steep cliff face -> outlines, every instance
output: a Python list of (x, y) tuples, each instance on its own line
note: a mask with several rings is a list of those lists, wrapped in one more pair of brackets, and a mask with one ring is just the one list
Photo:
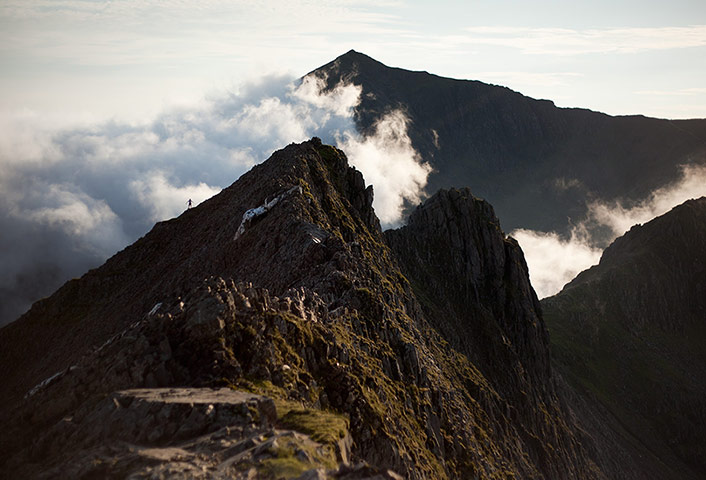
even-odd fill
[(528, 280), (527, 269), (521, 249), (512, 238), (505, 237), (492, 208), (487, 202), (473, 197), (469, 189), (440, 191), (413, 212), (406, 227), (386, 232), (391, 247), (396, 254), (405, 275), (410, 279), (416, 294), (435, 326), (454, 347), (462, 351), (491, 379), (496, 365), (519, 365), (529, 382), (542, 388), (550, 383), (548, 337), (537, 298)]
[(497, 394), (496, 405), (481, 403), (487, 410), (502, 409), (500, 417), (521, 440), (528, 455), (548, 478), (560, 478), (576, 474), (589, 476), (587, 463), (576, 471), (576, 465), (585, 462), (578, 432), (567, 411), (563, 410), (556, 394), (550, 367), (549, 341), (538, 300), (529, 283), (527, 269), (521, 249), (513, 239), (504, 235), (492, 207), (485, 201), (475, 198), (468, 189), (440, 191), (413, 212), (406, 226), (385, 233), (400, 263), (402, 272), (407, 276), (430, 324), (450, 346), (467, 357)]
[(542, 301), (552, 340), (552, 347), (557, 367), (578, 391), (600, 405), (627, 430), (637, 448), (645, 450), (671, 469), (664, 477), (684, 478), (690, 475), (698, 476), (706, 467), (706, 438), (703, 427), (706, 423), (706, 354), (703, 347), (706, 337), (706, 198), (689, 201), (644, 225), (634, 227), (605, 251), (598, 265), (582, 273), (556, 296)]
[(507, 88), (475, 81), (450, 79), (430, 74), (389, 67), (359, 52), (351, 51), (312, 72), (327, 78), (330, 87), (341, 81), (359, 84), (363, 90), (360, 106), (356, 109), (356, 122), (362, 132), (370, 132), (376, 120), (391, 109), (401, 108), (410, 118), (409, 135), (415, 148), (435, 168), (429, 179), (428, 191), (433, 194), (438, 188), (467, 187), (493, 205), (507, 231), (520, 227), (544, 230), (569, 231), (569, 218), (577, 219), (586, 213), (586, 196), (607, 201), (617, 198), (640, 199), (679, 175), (679, 164), (706, 162), (706, 120), (688, 120), (674, 121), (636, 116), (613, 116), (578, 108), (558, 108), (550, 101), (530, 98)]
[[(603, 476), (586, 454), (576, 431), (558, 406), (552, 386), (545, 330), (518, 246), (502, 234), (489, 206), (471, 198), (467, 191), (442, 192), (417, 212), (406, 229), (388, 234), (394, 253), (388, 246), (372, 208), (372, 189), (366, 188), (361, 174), (348, 166), (344, 153), (315, 140), (281, 150), (209, 201), (156, 228), (101, 267), (70, 283), (0, 333), (2, 364), (10, 367), (2, 389), (2, 469), (12, 476), (40, 477), (64, 470), (81, 477), (179, 472), (183, 475), (294, 478), (307, 471), (316, 478), (395, 478), (395, 472), (407, 478), (599, 478)], [(435, 244), (427, 259), (420, 250), (419, 234)], [(247, 393), (207, 392), (203, 388), (227, 388)], [(355, 466), (361, 459), (376, 467)]]

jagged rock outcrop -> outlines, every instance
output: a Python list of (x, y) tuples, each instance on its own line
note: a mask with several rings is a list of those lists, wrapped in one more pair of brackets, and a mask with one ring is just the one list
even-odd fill
[[(453, 346), (463, 352), (488, 378), (492, 378), (497, 365), (520, 365), (529, 382), (542, 388), (552, 382), (549, 361), (548, 337), (542, 318), (539, 302), (529, 282), (526, 265), (521, 249), (515, 240), (505, 236), (490, 204), (473, 196), (469, 189), (440, 190), (411, 214), (407, 226), (385, 233), (399, 260), (404, 274), (409, 278), (431, 322)], [(509, 379), (505, 376), (496, 381)]]
[(579, 108), (558, 108), (552, 101), (533, 99), (504, 87), (476, 81), (445, 78), (428, 73), (389, 67), (359, 52), (350, 51), (311, 73), (327, 78), (329, 88), (342, 81), (362, 86), (361, 104), (355, 110), (356, 127), (363, 133), (372, 133), (376, 121), (391, 110), (401, 108), (409, 118), (408, 133), (414, 147), (434, 169), (430, 176), (427, 191), (432, 193), (441, 188), (467, 187), (493, 205), (506, 231), (522, 228), (570, 233), (571, 221), (586, 215), (586, 198), (608, 202), (616, 199), (641, 200), (658, 188), (679, 177), (681, 164), (704, 164), (706, 149), (706, 119), (672, 120), (649, 118), (640, 115), (614, 116)]
[[(7, 475), (40, 476), (73, 465), (89, 465), (93, 457), (107, 463), (106, 472), (123, 464), (131, 472), (169, 472), (175, 461), (206, 468), (206, 476), (217, 477), (222, 466), (230, 475), (248, 475), (251, 470), (266, 478), (394, 478), (397, 473), (405, 478), (603, 478), (600, 471), (586, 453), (581, 438), (556, 402), (548, 359), (546, 334), (519, 247), (501, 232), (489, 206), (471, 198), (468, 192), (443, 192), (420, 208), (407, 228), (389, 234), (391, 250), (372, 208), (372, 192), (340, 151), (315, 139), (277, 152), (218, 195), (172, 220), (159, 224), (143, 238), (80, 279), (72, 281), (0, 333), (2, 363), (10, 366), (1, 397), (7, 406), (0, 419), (3, 434), (0, 461)], [(127, 389), (226, 388), (268, 397), (275, 405), (275, 414), (255, 415), (209, 423), (209, 406), (193, 414), (206, 425), (204, 437), (177, 439), (168, 427), (152, 440), (138, 428), (128, 433), (114, 411)], [(294, 430), (284, 448), (269, 447), (263, 456), (240, 443), (261, 434), (265, 442), (278, 436), (258, 429)], [(241, 425), (243, 434), (226, 440), (251, 453), (250, 460), (236, 460), (212, 432), (237, 431), (228, 424)], [(419, 233), (437, 248), (425, 259), (415, 239)], [(139, 453), (148, 448), (181, 448), (176, 458), (161, 451), (147, 458)], [(112, 427), (88, 438), (71, 432), (93, 432), (104, 418)], [(151, 415), (169, 408), (157, 405), (134, 425), (151, 424)], [(107, 447), (118, 441), (138, 445), (137, 450)], [(194, 452), (204, 452), (206, 458), (191, 464)], [(427, 261), (431, 273), (427, 276), (418, 261)]]
[[(706, 361), (704, 328), (706, 320), (706, 198), (688, 201), (644, 225), (637, 225), (606, 249), (599, 264), (580, 274), (557, 295), (542, 301), (551, 334), (555, 364), (570, 385), (576, 389), (584, 405), (575, 409), (580, 414), (594, 418), (586, 423), (588, 429), (601, 430), (596, 436), (609, 437), (620, 436), (628, 441), (604, 441), (602, 446), (621, 444), (654, 464), (655, 478), (698, 478), (706, 468), (706, 439), (704, 427), (706, 423)], [(620, 425), (618, 433), (606, 431), (606, 425)]]
[[(475, 198), (468, 189), (440, 191), (413, 212), (406, 226), (385, 233), (400, 263), (402, 272), (409, 278), (429, 322), (452, 347), (467, 357), (492, 387), (507, 418), (508, 428), (515, 429), (526, 446), (528, 454), (549, 478), (569, 477), (575, 466), (567, 462), (567, 454), (574, 464), (582, 459), (577, 432), (567, 419), (569, 413), (562, 410), (554, 388), (549, 355), (549, 341), (538, 300), (529, 282), (527, 268), (521, 249), (515, 240), (504, 235), (492, 207), (485, 201)], [(499, 406), (484, 405), (489, 411)], [(589, 476), (585, 471), (578, 476)]]

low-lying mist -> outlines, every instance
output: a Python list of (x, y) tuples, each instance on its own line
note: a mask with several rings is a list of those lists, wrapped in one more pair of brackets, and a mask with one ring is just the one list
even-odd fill
[(627, 206), (623, 202), (617, 201), (609, 203), (597, 201), (588, 202), (586, 218), (573, 226), (569, 237), (565, 238), (553, 232), (540, 232), (522, 229), (515, 230), (511, 234), (521, 245), (529, 268), (531, 282), (540, 299), (557, 293), (580, 272), (599, 262), (603, 250), (609, 243), (629, 230), (633, 225), (645, 223), (689, 199), (696, 198), (706, 195), (706, 166), (686, 165), (681, 168), (681, 176), (679, 180), (656, 190), (641, 202)]

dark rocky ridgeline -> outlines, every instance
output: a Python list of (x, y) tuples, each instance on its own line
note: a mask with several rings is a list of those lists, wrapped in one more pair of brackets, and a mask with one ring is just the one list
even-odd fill
[(635, 226), (606, 249), (598, 265), (582, 273), (557, 295), (541, 301), (551, 336), (555, 364), (569, 385), (575, 389), (575, 409), (605, 448), (624, 449), (623, 457), (640, 455), (642, 464), (650, 464), (655, 478), (701, 478), (706, 470), (706, 306), (706, 198), (688, 201), (646, 224)]
[(460, 353), (468, 359), (493, 394), (490, 398), (471, 391), (484, 410), (492, 413), (493, 421), (513, 433), (507, 436), (518, 442), (515, 448), (530, 460), (548, 478), (589, 478), (596, 475), (581, 446), (580, 432), (572, 422), (568, 411), (562, 409), (556, 393), (550, 366), (549, 341), (538, 300), (529, 282), (527, 267), (521, 249), (515, 240), (504, 235), (492, 207), (485, 201), (475, 198), (468, 189), (440, 191), (413, 212), (406, 226), (386, 232), (389, 243), (421, 304), (426, 319), (452, 350)]
[[(441, 192), (416, 212), (407, 228), (387, 234), (396, 251), (391, 252), (372, 209), (372, 192), (342, 152), (315, 139), (277, 152), (212, 199), (155, 228), (137, 242), (35, 306), (18, 321), (0, 330), (0, 359), (3, 366), (0, 471), (13, 478), (48, 477), (64, 472), (77, 479), (111, 476), (163, 477), (312, 478), (435, 478), (602, 478), (601, 473), (582, 448), (581, 438), (557, 404), (548, 359), (546, 334), (520, 249), (502, 234), (490, 207), (462, 191)], [(431, 248), (424, 254), (424, 238)]]
[(504, 87), (476, 81), (449, 79), (430, 74), (389, 67), (359, 52), (351, 51), (312, 72), (327, 77), (330, 88), (342, 81), (360, 85), (363, 90), (360, 106), (356, 110), (356, 124), (361, 132), (370, 132), (376, 120), (391, 109), (402, 108), (410, 120), (408, 131), (414, 147), (434, 168), (426, 191), (432, 193), (440, 188), (467, 187), (493, 205), (507, 232), (519, 227), (539, 230), (568, 232), (571, 219), (580, 219), (586, 212), (586, 198), (608, 201), (616, 199), (640, 200), (657, 188), (678, 177), (680, 164), (704, 163), (706, 150), (706, 120), (671, 120), (648, 118), (641, 116), (613, 116), (578, 108), (558, 108), (550, 100), (536, 100)]
[[(410, 280), (417, 298), (421, 303), (430, 322), (454, 348), (465, 354), (498, 389), (521, 391), (519, 387), (538, 388), (542, 394), (550, 389), (551, 378), (548, 339), (538, 300), (529, 282), (524, 256), (516, 241), (504, 235), (491, 205), (473, 196), (469, 189), (441, 190), (414, 211), (403, 228), (386, 231), (386, 236), (400, 263), (402, 271)], [(494, 375), (497, 364), (508, 367), (519, 375)]]

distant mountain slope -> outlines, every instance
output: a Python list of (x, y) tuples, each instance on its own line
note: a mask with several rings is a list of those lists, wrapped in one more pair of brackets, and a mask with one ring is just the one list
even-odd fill
[(678, 176), (678, 165), (691, 162), (706, 163), (706, 120), (665, 120), (634, 116), (615, 117), (579, 108), (557, 108), (551, 101), (532, 99), (506, 88), (475, 81), (457, 80), (388, 67), (361, 53), (350, 51), (312, 73), (327, 76), (330, 87), (341, 81), (352, 82), (363, 86), (362, 101), (355, 114), (358, 127), (365, 133), (384, 112), (401, 107), (411, 119), (409, 133), (414, 146), (435, 169), (429, 180), (428, 192), (450, 187), (470, 187), (473, 192), (493, 204), (506, 230), (522, 227), (536, 229), (566, 231), (569, 217), (576, 219), (584, 215), (586, 198), (613, 199), (618, 198), (639, 199)]
[(599, 264), (582, 273), (557, 295), (543, 300), (542, 306), (550, 333), (555, 364), (572, 386), (606, 408), (640, 444), (678, 472), (689, 466), (696, 476), (706, 471), (706, 325), (706, 196), (685, 203), (642, 226), (636, 226), (606, 249)]
[[(96, 478), (176, 472), (210, 478), (295, 478), (309, 469), (312, 478), (397, 478), (387, 468), (409, 479), (435, 478), (606, 478), (584, 448), (582, 435), (559, 404), (550, 369), (547, 335), (519, 246), (503, 234), (490, 206), (464, 191), (442, 192), (419, 209), (407, 228), (388, 234), (396, 247), (391, 249), (372, 208), (372, 190), (340, 151), (315, 139), (278, 151), (218, 195), (170, 221), (157, 224), (152, 231), (96, 269), (69, 283), (0, 332), (0, 364), (4, 366), (0, 418), (0, 471), (13, 478), (52, 477)], [(426, 238), (436, 246), (436, 254), (425, 258), (418, 242)], [(348, 475), (348, 462), (366, 461), (375, 466)], [(455, 316), (445, 316), (444, 306), (453, 305)], [(454, 290), (438, 289), (446, 281), (454, 283)], [(231, 394), (226, 387), (251, 393)], [(445, 269), (456, 274), (445, 281)]]

